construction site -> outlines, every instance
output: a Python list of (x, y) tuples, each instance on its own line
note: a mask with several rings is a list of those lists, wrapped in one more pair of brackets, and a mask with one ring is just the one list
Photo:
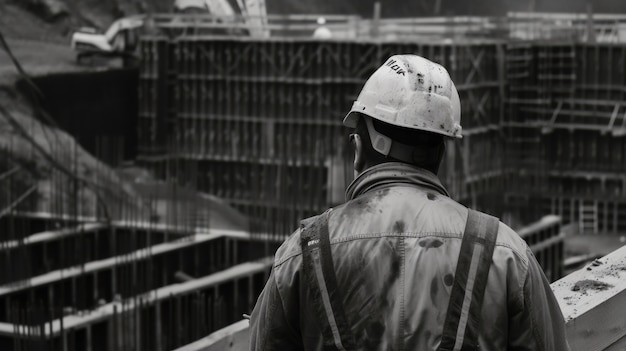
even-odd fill
[[(388, 57), (402, 52), (420, 55), (446, 67), (460, 94), (464, 138), (450, 142), (438, 176), (455, 201), (498, 217), (526, 241), (544, 270), (562, 309), (572, 350), (626, 350), (626, 14), (597, 14), (590, 5), (581, 13), (510, 12), (497, 16), (384, 17), (380, 3), (373, 4), (371, 15), (267, 14), (265, 1), (244, 1), (222, 14), (218, 11), (148, 12), (125, 17), (99, 39), (87, 30), (71, 36), (72, 45), (47, 58), (34, 54), (41, 48), (57, 49), (47, 27), (27, 38), (2, 26), (0, 81), (0, 350), (178, 350), (196, 351), (248, 349), (247, 319), (268, 277), (276, 249), (298, 226), (300, 221), (346, 201), (344, 192), (354, 177), (352, 149), (342, 120), (367, 79)], [(6, 3), (0, 9), (7, 16), (17, 17), (17, 5)]]

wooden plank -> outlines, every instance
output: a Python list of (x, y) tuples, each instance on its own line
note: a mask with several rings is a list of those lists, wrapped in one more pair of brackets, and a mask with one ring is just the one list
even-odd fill
[(30, 235), (21, 240), (15, 240), (0, 242), (0, 251), (15, 248), (21, 245), (29, 245), (37, 243), (58, 240), (70, 236), (82, 234), (86, 232), (95, 232), (102, 229), (106, 229), (108, 225), (101, 223), (86, 223), (73, 227), (41, 232)]
[(248, 350), (249, 335), (249, 321), (245, 319), (228, 326), (213, 333), (204, 338), (192, 343), (173, 350), (175, 351), (205, 351)]
[(19, 291), (30, 289), (39, 286), (46, 285), (58, 281), (83, 275), (91, 272), (95, 272), (114, 267), (121, 262), (131, 263), (140, 260), (145, 260), (146, 258), (179, 250), (224, 237), (231, 237), (241, 239), (246, 239), (250, 238), (249, 234), (242, 234), (238, 236), (231, 233), (224, 233), (216, 231), (212, 234), (198, 234), (191, 236), (141, 249), (129, 253), (100, 260), (88, 262), (84, 264), (52, 271), (28, 279), (28, 284), (9, 284), (0, 286), (0, 296), (2, 296)]
[[(536, 254), (542, 251), (557, 245), (558, 244), (563, 242), (566, 236), (565, 233), (561, 233), (557, 235), (548, 239), (544, 240), (530, 246), (531, 251)], [(553, 268), (555, 267), (544, 267), (544, 269)]]
[(544, 216), (541, 220), (523, 228), (518, 231), (518, 235), (523, 238), (527, 237), (540, 231), (545, 230), (553, 226), (560, 225), (561, 221), (560, 217), (553, 215), (547, 215), (549, 216)]
[(596, 351), (605, 350), (616, 343), (620, 344), (626, 335), (626, 314), (625, 310), (626, 302), (626, 245), (588, 266), (565, 277), (551, 285), (565, 318), (568, 338), (569, 343), (573, 351)]

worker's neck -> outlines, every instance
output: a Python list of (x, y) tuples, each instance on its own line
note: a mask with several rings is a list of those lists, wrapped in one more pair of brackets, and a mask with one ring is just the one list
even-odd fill
[(439, 167), (425, 167), (418, 165), (411, 164), (397, 161), (398, 160), (379, 161), (375, 161), (367, 160), (363, 162), (361, 167), (354, 167), (354, 177), (357, 178), (361, 174), (367, 170), (375, 166), (386, 163), (401, 163), (409, 166), (416, 167), (426, 170), (434, 174), (434, 175), (438, 175), (438, 171)]

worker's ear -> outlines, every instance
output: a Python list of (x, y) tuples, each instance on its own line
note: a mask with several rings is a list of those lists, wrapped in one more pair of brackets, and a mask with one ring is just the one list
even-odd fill
[(351, 134), (351, 140), (354, 150), (354, 164), (355, 176), (360, 173), (365, 169), (365, 154), (363, 146), (363, 142), (359, 134)]

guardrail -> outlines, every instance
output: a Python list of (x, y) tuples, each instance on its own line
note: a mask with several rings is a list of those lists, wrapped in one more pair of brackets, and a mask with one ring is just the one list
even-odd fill
[[(626, 16), (594, 14), (591, 18), (584, 14), (556, 14), (512, 12), (503, 17), (473, 16), (425, 17), (407, 18), (382, 18), (368, 19), (350, 15), (310, 15), (222, 16), (207, 14), (160, 14), (133, 16), (145, 21), (144, 29), (149, 32), (157, 30), (164, 34), (175, 36), (204, 35), (218, 36), (247, 35), (259, 38), (276, 37), (313, 37), (316, 30), (324, 27), (330, 35), (323, 39), (365, 39), (372, 38), (394, 40), (408, 37), (437, 38), (475, 37), (482, 38), (508, 38), (525, 40), (548, 39), (567, 39), (588, 41), (588, 31), (593, 31), (593, 41), (606, 42), (626, 42)], [(319, 18), (324, 18), (323, 24), (319, 24)]]

